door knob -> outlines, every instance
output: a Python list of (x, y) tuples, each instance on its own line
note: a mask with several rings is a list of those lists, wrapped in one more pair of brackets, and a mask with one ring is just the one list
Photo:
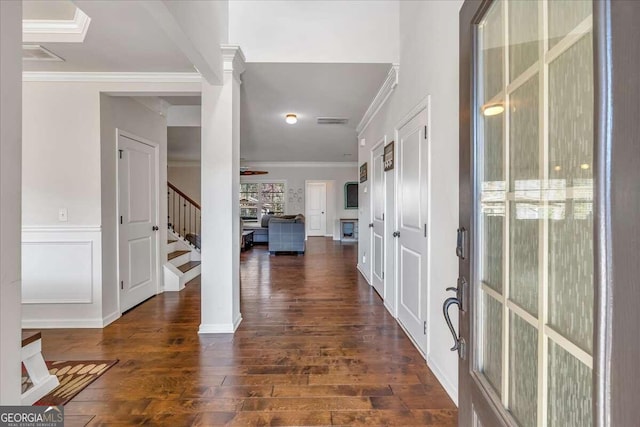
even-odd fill
[(159, 227), (154, 225), (152, 228), (153, 231), (158, 231), (159, 229)]
[(400, 237), (400, 232), (398, 231), (394, 231), (396, 232), (393, 232), (392, 236), (395, 237)]
[(368, 226), (370, 227), (368, 228), (373, 228), (374, 227), (374, 223), (370, 223)]

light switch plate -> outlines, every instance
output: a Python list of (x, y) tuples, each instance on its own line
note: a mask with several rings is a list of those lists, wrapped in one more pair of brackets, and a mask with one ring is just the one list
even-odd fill
[(59, 215), (58, 215), (60, 223), (61, 222), (67, 222), (68, 220), (68, 212), (66, 208), (60, 208), (59, 211)]

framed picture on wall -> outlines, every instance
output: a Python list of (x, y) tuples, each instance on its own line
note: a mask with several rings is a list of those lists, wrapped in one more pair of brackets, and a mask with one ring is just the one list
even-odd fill
[(344, 186), (344, 191), (345, 205), (344, 209), (358, 209), (358, 182), (347, 182)]
[(367, 181), (367, 164), (365, 161), (360, 167), (360, 183)]

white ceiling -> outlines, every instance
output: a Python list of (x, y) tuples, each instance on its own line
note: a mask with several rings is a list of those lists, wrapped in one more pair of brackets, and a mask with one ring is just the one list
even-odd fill
[(201, 143), (201, 127), (167, 127), (167, 142), (168, 146), (167, 157), (169, 161), (199, 161), (200, 159)]
[[(66, 62), (36, 61), (23, 62), (24, 71), (67, 71), (90, 72), (195, 72), (193, 66), (185, 56), (168, 37), (140, 2), (132, 1), (74, 0), (75, 4), (92, 19), (84, 43), (39, 43), (44, 47), (64, 59)], [(61, 4), (54, 6), (48, 1), (34, 1), (25, 6), (29, 16), (49, 19), (53, 16), (61, 16), (56, 7), (63, 11), (65, 2), (52, 2)]]
[(201, 105), (201, 96), (163, 96), (159, 98), (164, 100), (168, 103), (173, 106), (197, 106)]
[[(324, 162), (357, 161), (357, 134), (355, 129), (386, 77), (391, 64), (248, 63), (242, 76), (241, 97), (241, 156), (248, 161), (320, 161)], [(316, 117), (349, 117), (348, 125), (317, 125)], [(284, 115), (289, 112), (298, 114), (298, 123), (294, 125), (285, 124)]]
[[(390, 64), (326, 64), (248, 63), (242, 76), (241, 97), (241, 110), (240, 155), (245, 161), (348, 162), (357, 161), (357, 134), (355, 129), (388, 73)], [(198, 161), (200, 157), (200, 127), (168, 127), (168, 159), (174, 161)], [(200, 97), (162, 97), (172, 105), (199, 105)], [(316, 117), (346, 117), (350, 121), (345, 125), (317, 125)], [(298, 123), (292, 126), (285, 123), (285, 113), (294, 112), (298, 115)]]

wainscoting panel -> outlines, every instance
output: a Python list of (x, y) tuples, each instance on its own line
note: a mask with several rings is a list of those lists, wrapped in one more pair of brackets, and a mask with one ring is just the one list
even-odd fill
[(75, 327), (103, 327), (102, 307), (101, 227), (23, 227), (22, 240), (22, 281), (23, 327), (36, 328)]
[(23, 304), (92, 303), (93, 271), (92, 259), (93, 241), (53, 241), (51, 242), (23, 242), (23, 251), (22, 300)]

